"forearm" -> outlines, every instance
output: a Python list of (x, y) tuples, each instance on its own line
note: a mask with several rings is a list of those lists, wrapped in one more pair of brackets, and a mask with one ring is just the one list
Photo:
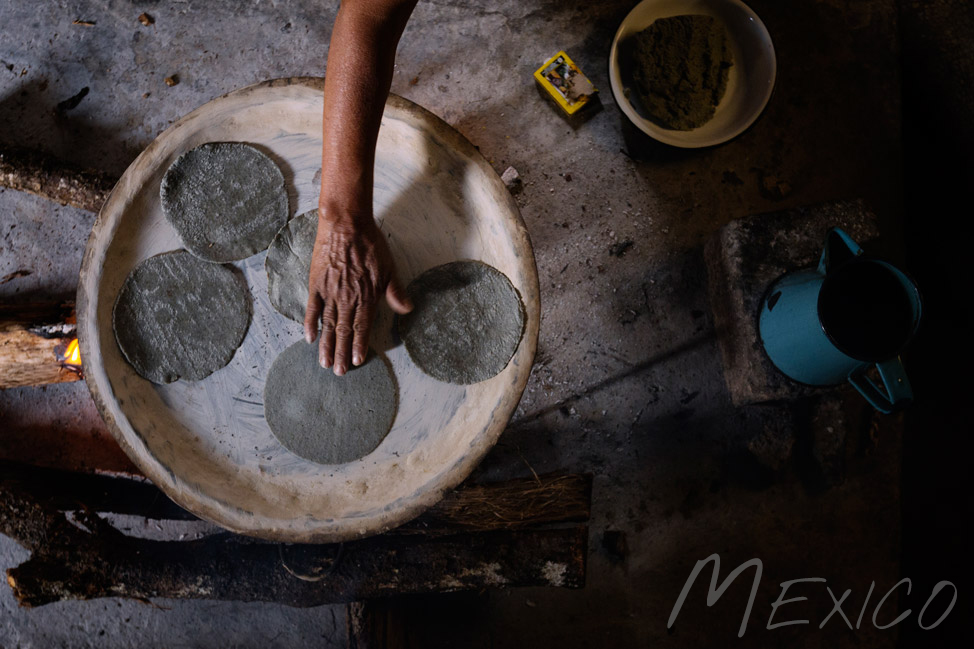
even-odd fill
[(376, 140), (383, 110), (391, 83), (397, 44), (417, 0), (343, 0), (335, 23), (328, 57), (324, 98), (321, 196), (319, 203), (319, 214), (324, 223), (355, 228), (364, 219), (372, 219), (372, 190)]
[(343, 375), (351, 364), (359, 365), (365, 362), (376, 304), (383, 294), (395, 312), (406, 313), (413, 307), (395, 277), (395, 266), (385, 238), (372, 221), (372, 192), (376, 142), (382, 114), (391, 83), (397, 44), (417, 0), (343, 0), (334, 26), (328, 60), (324, 95), (322, 173), (318, 228), (309, 274), (309, 297), (305, 319), (305, 337), (310, 344), (318, 335), (320, 321), (319, 361), (324, 368), (333, 366), (336, 375)]

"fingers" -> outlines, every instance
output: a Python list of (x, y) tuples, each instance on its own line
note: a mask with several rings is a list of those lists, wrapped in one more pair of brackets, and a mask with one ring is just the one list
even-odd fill
[(319, 320), (321, 316), (323, 305), (322, 297), (316, 292), (310, 292), (306, 310), (304, 325), (305, 339), (309, 344), (313, 342), (317, 336), (319, 327)]
[(353, 332), (352, 326), (355, 308), (355, 304), (338, 306), (337, 321), (335, 328), (334, 369), (335, 374), (339, 376), (344, 375), (350, 365), (350, 361)]
[(322, 367), (327, 368), (331, 367), (334, 361), (335, 350), (336, 312), (334, 301), (330, 300), (325, 305), (321, 315), (321, 336), (319, 344), (319, 362)]
[(355, 311), (353, 324), (352, 361), (355, 366), (359, 366), (365, 361), (368, 347), (369, 335), (374, 314), (374, 304), (370, 302), (365, 304), (359, 304)]
[(405, 290), (400, 286), (397, 280), (393, 277), (389, 282), (387, 286), (385, 295), (387, 301), (392, 309), (396, 312), (402, 315), (410, 312), (413, 308), (413, 304)]

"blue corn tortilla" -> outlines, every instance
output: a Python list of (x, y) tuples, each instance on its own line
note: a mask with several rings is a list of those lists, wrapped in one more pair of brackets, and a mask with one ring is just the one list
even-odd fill
[(283, 174), (273, 160), (252, 146), (237, 142), (205, 143), (181, 155), (168, 169), (161, 183), (160, 194), (164, 214), (181, 238), (187, 250), (206, 261), (225, 262), (243, 259), (266, 249), (275, 235), (287, 222), (289, 213), (288, 200)]
[(493, 267), (478, 261), (459, 261), (442, 265), (426, 271), (411, 282), (407, 291), (414, 304), (413, 311), (399, 318), (399, 333), (410, 357), (423, 372), (441, 381), (457, 384), (473, 384), (489, 379), (505, 369), (519, 344), (525, 327), (525, 309), (517, 291), (505, 275)]
[(302, 340), (291, 345), (277, 357), (269, 370), (264, 392), (265, 418), (272, 432), (284, 447), (300, 457), (321, 464), (343, 464), (359, 459), (373, 451), (382, 441), (391, 429), (398, 406), (397, 386), (392, 371), (383, 357), (371, 353), (363, 365), (351, 368), (342, 378), (318, 364), (318, 344), (308, 344)]
[(185, 251), (175, 251), (154, 256), (141, 262), (127, 277), (117, 297), (113, 310), (113, 327), (117, 342), (125, 357), (139, 375), (157, 384), (169, 383), (181, 379), (199, 381), (228, 364), (245, 337), (251, 318), (250, 295), (245, 282), (230, 267), (201, 260)]

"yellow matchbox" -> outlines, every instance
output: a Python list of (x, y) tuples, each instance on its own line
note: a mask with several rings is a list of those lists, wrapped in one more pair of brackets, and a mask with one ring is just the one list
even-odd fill
[(568, 115), (572, 115), (585, 106), (597, 90), (564, 51), (560, 51), (541, 66), (534, 74), (536, 81)]

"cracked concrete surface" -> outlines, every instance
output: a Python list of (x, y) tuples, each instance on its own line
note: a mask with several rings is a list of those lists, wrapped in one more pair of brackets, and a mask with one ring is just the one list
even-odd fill
[[(730, 144), (696, 152), (656, 146), (631, 127), (612, 101), (606, 62), (612, 36), (634, 0), (604, 2), (507, 0), (487, 4), (421, 0), (402, 40), (392, 90), (438, 114), (475, 144), (499, 173), (513, 165), (524, 183), (517, 199), (535, 247), (542, 292), (542, 325), (536, 366), (512, 424), (473, 478), (494, 479), (558, 470), (594, 472), (588, 584), (584, 590), (529, 589), (418, 598), (404, 602), (414, 646), (718, 646), (735, 638), (748, 592), (742, 579), (711, 609), (696, 589), (671, 631), (666, 619), (695, 561), (719, 552), (723, 573), (753, 556), (764, 560), (764, 577), (743, 645), (886, 647), (896, 643), (897, 629), (849, 631), (835, 620), (818, 630), (832, 603), (823, 589), (809, 589), (799, 617), (814, 624), (766, 631), (766, 616), (783, 580), (824, 576), (835, 593), (850, 588), (859, 602), (873, 580), (883, 592), (899, 580), (899, 438), (896, 424), (847, 434), (843, 475), (827, 484), (815, 479), (816, 453), (810, 434), (782, 442), (769, 471), (748, 450), (765, 431), (765, 418), (732, 406), (724, 384), (706, 292), (702, 245), (721, 225), (738, 216), (861, 196), (878, 215), (883, 237), (876, 252), (901, 255), (900, 128), (896, 0), (751, 2), (775, 41), (779, 76), (774, 96), (758, 123)], [(40, 149), (68, 162), (117, 174), (168, 124), (217, 95), (268, 78), (322, 74), (337, 2), (69, 1), (0, 4), (0, 141)], [(344, 643), (344, 612), (338, 607), (298, 610), (272, 605), (160, 600), (158, 607), (118, 600), (60, 603), (32, 611), (18, 610), (7, 588), (0, 589), (0, 646), (330, 646)], [(0, 285), (0, 299), (17, 301), (72, 294), (91, 215), (8, 190), (0, 193), (0, 278), (23, 268), (32, 272)], [(26, 436), (43, 428), (49, 449), (57, 447), (57, 435), (98, 430), (99, 422), (89, 405), (74, 418), (31, 418), (55, 395), (89, 403), (82, 383), (0, 392), (0, 450), (9, 455), (29, 447)], [(536, 89), (530, 73), (563, 48), (601, 91), (602, 109), (581, 123), (567, 123)], [(0, 567), (10, 567), (26, 557), (10, 540), (0, 537)], [(626, 556), (609, 543), (606, 532), (625, 532)], [(89, 87), (75, 108), (56, 107)], [(148, 27), (137, 20), (144, 10), (156, 20)]]

